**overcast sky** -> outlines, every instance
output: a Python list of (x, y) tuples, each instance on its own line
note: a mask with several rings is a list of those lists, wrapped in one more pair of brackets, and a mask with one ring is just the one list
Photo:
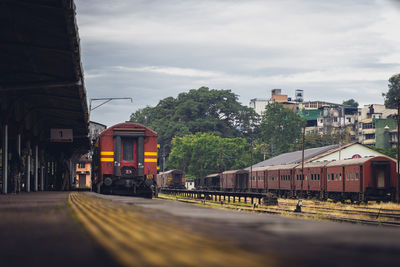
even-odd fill
[(293, 97), (295, 89), (303, 89), (305, 100), (320, 100), (340, 103), (344, 100), (353, 98), (361, 104), (383, 103), (382, 92), (388, 91), (387, 82), (392, 74), (400, 73), (400, 1), (388, 0), (339, 0), (335, 1), (311, 0), (172, 0), (75, 0), (88, 98), (109, 97), (132, 97), (134, 101), (113, 101), (93, 111), (90, 119), (109, 126), (129, 119), (130, 114), (140, 108), (156, 105), (161, 99), (204, 86), (214, 89), (230, 89), (238, 95), (240, 103), (248, 105), (251, 98), (270, 98), (272, 88), (281, 88), (283, 93)]

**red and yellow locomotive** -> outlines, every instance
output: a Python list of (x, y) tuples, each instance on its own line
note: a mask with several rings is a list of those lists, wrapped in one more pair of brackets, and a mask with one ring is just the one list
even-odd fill
[(151, 197), (155, 190), (157, 170), (157, 133), (146, 127), (137, 123), (128, 122), (115, 125), (103, 131), (96, 141), (93, 157), (92, 180), (93, 190), (99, 193), (115, 193), (119, 194), (128, 192), (133, 195), (140, 196)]

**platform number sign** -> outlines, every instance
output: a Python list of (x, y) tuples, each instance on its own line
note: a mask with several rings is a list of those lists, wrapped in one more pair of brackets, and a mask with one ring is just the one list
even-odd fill
[(73, 142), (73, 130), (71, 129), (56, 129), (52, 128), (51, 130), (50, 128), (50, 141), (53, 142)]

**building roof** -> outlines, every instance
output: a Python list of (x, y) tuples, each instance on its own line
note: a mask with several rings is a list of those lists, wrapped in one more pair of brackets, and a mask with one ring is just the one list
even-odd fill
[(238, 173), (238, 174), (242, 173), (246, 173), (249, 171), (247, 170), (240, 169), (238, 170), (230, 170), (222, 172), (222, 174), (233, 174)]
[(210, 174), (205, 177), (207, 178), (211, 178), (220, 176), (220, 173), (213, 173), (215, 174)]
[(159, 175), (166, 175), (174, 173), (179, 173), (183, 174), (184, 172), (183, 170), (173, 169), (171, 170), (169, 170), (164, 172), (160, 172)]
[[(266, 166), (279, 165), (291, 164), (300, 163), (302, 160), (302, 152), (300, 149), (299, 151), (291, 152), (282, 154), (277, 156), (258, 163), (253, 165), (252, 168), (262, 167)], [(304, 152), (304, 159), (307, 160), (313, 158), (322, 154), (324, 154), (329, 151), (336, 150), (340, 146), (337, 144), (333, 145), (332, 145), (315, 148), (307, 149)], [(246, 170), (250, 170), (249, 166)]]
[[(336, 161), (332, 161), (327, 164), (327, 167), (331, 167), (349, 165), (355, 165), (362, 164), (372, 159), (376, 160), (378, 158), (376, 157), (365, 157), (363, 158), (359, 158), (343, 160)], [(379, 160), (394, 160), (390, 158), (385, 156), (383, 156), (379, 158), (381, 159)]]

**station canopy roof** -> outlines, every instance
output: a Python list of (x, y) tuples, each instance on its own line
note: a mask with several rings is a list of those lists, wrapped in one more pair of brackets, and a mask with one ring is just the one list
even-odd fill
[(72, 128), (74, 135), (74, 145), (87, 142), (88, 126), (88, 109), (81, 62), (78, 30), (75, 15), (75, 6), (72, 0), (0, 0), (0, 27), (1, 31), (0, 40), (0, 99), (2, 115), (0, 119), (4, 121), (13, 121), (25, 123), (27, 119), (44, 130), (48, 136), (51, 128)]

